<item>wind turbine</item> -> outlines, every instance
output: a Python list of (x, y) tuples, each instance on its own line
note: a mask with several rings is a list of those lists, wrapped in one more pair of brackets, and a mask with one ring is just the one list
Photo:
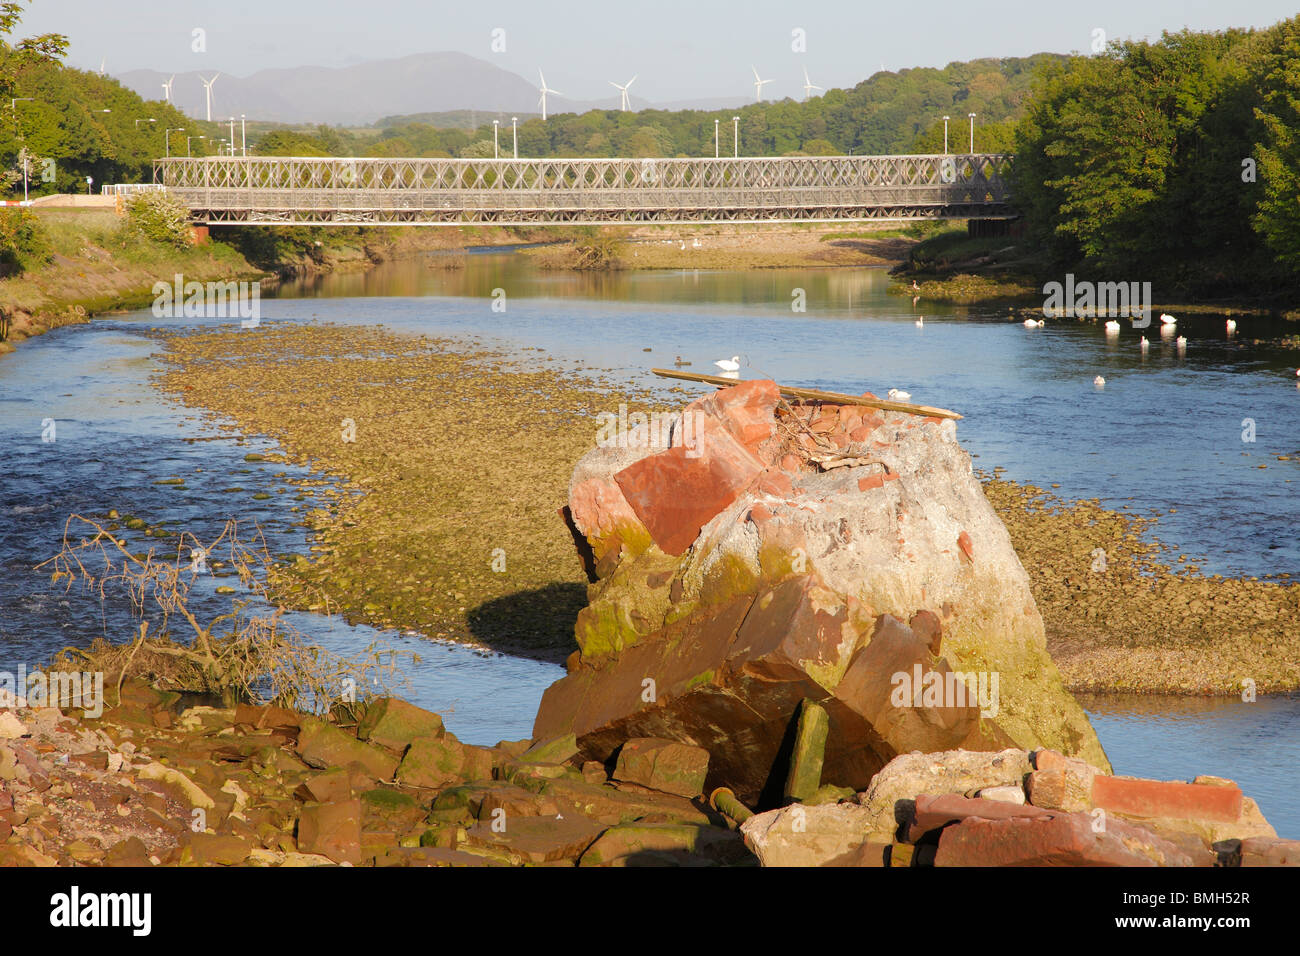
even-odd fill
[(103, 77), (105, 74), (106, 58), (101, 58), (101, 65), (98, 71), (98, 76)]
[(541, 95), (539, 103), (541, 110), (541, 118), (544, 122), (547, 117), (546, 98), (548, 93), (556, 95), (564, 95), (558, 91), (548, 88), (545, 82), (544, 75), (539, 67), (539, 77), (541, 81), (541, 85), (539, 89)]
[(619, 84), (609, 81), (611, 85), (620, 90), (621, 94), (621, 111), (629, 111), (629, 102), (628, 89), (638, 76), (635, 76), (625, 84), (620, 86)]
[(161, 84), (165, 93), (165, 101), (169, 103), (171, 102), (172, 90), (172, 86), (174, 82), (175, 75), (172, 75), (169, 80)]
[(206, 98), (206, 117), (207, 121), (211, 121), (212, 104), (211, 89), (216, 80), (221, 74), (219, 72), (210, 79), (203, 79), (200, 74), (200, 79), (205, 88)]
[(773, 81), (770, 79), (761, 79), (755, 67), (751, 67), (754, 74), (755, 80), (754, 84), (756, 93), (756, 102), (761, 102), (762, 100), (761, 94), (762, 86)]
[(803, 87), (806, 100), (810, 95), (812, 90), (825, 90), (821, 87), (810, 83), (807, 69), (804, 66), (804, 71), (805, 83)]

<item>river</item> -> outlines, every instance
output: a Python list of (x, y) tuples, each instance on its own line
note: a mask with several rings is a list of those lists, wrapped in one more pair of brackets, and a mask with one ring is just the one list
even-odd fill
[[(1032, 331), (992, 309), (937, 306), (887, 294), (888, 278), (881, 269), (584, 273), (539, 272), (517, 253), (469, 254), (463, 269), (445, 269), (434, 257), (388, 263), (365, 272), (288, 283), (262, 301), (263, 321), (370, 323), (425, 334), (474, 337), (520, 355), (539, 347), (559, 367), (599, 368), (615, 379), (660, 385), (647, 369), (687, 361), (691, 371), (710, 372), (715, 359), (741, 354), (745, 374), (846, 392), (908, 390), (913, 401), (960, 410), (959, 438), (981, 467), (1048, 487), (1064, 498), (1100, 498), (1105, 506), (1159, 514), (1162, 540), (1197, 558), (1203, 572), (1260, 576), (1300, 571), (1300, 393), (1294, 375), (1298, 352), (1242, 342), (1294, 333), (1294, 324), (1246, 318), (1237, 337), (1227, 335), (1222, 317), (1180, 318), (1186, 351), (1149, 328), (1150, 348), (1144, 355), (1131, 328), (1112, 338), (1092, 323), (1056, 322)], [(259, 521), (275, 554), (306, 551), (290, 466), (244, 460), (247, 453), (271, 450), (265, 441), (234, 442), (166, 398), (152, 384), (160, 346), (148, 330), (195, 324), (231, 324), (231, 319), (158, 319), (145, 311), (54, 330), (0, 359), (0, 434), (5, 446), (0, 537), (0, 669), (32, 668), (62, 646), (124, 631), (96, 600), (57, 588), (31, 568), (57, 551), (68, 515), (122, 511), (209, 536), (232, 514)], [(1247, 702), (1091, 697), (1085, 703), (1117, 772), (1176, 779), (1207, 772), (1237, 779), (1284, 836), (1300, 837), (1300, 694)], [(324, 647), (352, 653), (376, 638), (422, 655), (402, 693), (421, 705), (444, 712), (449, 729), (472, 744), (527, 737), (542, 690), (563, 672), (555, 667), (301, 613), (293, 622)], [(185, 490), (154, 483), (173, 474), (186, 477)], [(42, 441), (42, 421), (56, 420), (55, 442)], [(215, 616), (222, 603), (210, 592), (200, 604)], [(1250, 419), (1254, 442), (1242, 440)]]

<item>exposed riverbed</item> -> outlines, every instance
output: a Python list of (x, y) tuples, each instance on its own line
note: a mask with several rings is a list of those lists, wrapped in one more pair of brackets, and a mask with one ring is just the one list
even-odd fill
[[(264, 322), (371, 324), (432, 336), (475, 337), (516, 358), (557, 369), (598, 368), (611, 380), (663, 390), (644, 370), (682, 357), (694, 371), (711, 371), (712, 359), (741, 353), (749, 374), (844, 391), (909, 389), (915, 401), (952, 407), (966, 415), (958, 434), (982, 467), (1006, 466), (1008, 479), (1037, 482), (1065, 498), (1099, 498), (1106, 507), (1161, 514), (1158, 532), (1163, 541), (1194, 555), (1205, 574), (1294, 574), (1300, 552), (1294, 478), (1300, 478), (1293, 351), (1237, 345), (1212, 318), (1179, 327), (1190, 341), (1185, 355), (1158, 337), (1144, 360), (1128, 330), (1112, 343), (1093, 325), (1070, 322), (1031, 332), (996, 315), (934, 308), (886, 295), (884, 272), (538, 274), (516, 256), (470, 255), (463, 270), (430, 268), (422, 261), (388, 264), (366, 274), (320, 277), (263, 300)], [(297, 524), (316, 497), (299, 499), (309, 472), (285, 464), (244, 460), (272, 450), (266, 441), (186, 441), (218, 436), (150, 384), (160, 369), (158, 339), (142, 334), (157, 325), (228, 327), (230, 319), (158, 321), (146, 313), (57, 330), (0, 363), (0, 399), (7, 456), (0, 549), (0, 638), (7, 656), (37, 662), (62, 645), (114, 629), (96, 600), (52, 589), (29, 569), (56, 550), (68, 513), (131, 512), (156, 525), (210, 534), (231, 512), (259, 521), (276, 553), (305, 552), (308, 532)], [(1134, 717), (1114, 702), (1096, 705), (1098, 731), (1120, 773), (1154, 750), (1166, 755), (1168, 776), (1219, 772), (1241, 781), (1284, 835), (1300, 834), (1296, 760), (1279, 760), (1276, 749), (1300, 714), (1300, 702), (1283, 696), (1252, 705), (1228, 699), (1189, 720), (1173, 709)], [(418, 649), (424, 659), (408, 691), (414, 701), (447, 712), (448, 727), (472, 743), (527, 736), (541, 690), (562, 672), (558, 666), (389, 632), (387, 642)], [(377, 636), (371, 628), (303, 613), (297, 623), (313, 638), (336, 649), (359, 648)], [(1287, 330), (1243, 324), (1242, 335), (1264, 338)], [(45, 417), (57, 420), (57, 441), (40, 441)], [(1256, 422), (1256, 442), (1242, 442), (1242, 420)], [(184, 489), (153, 482), (183, 475)], [(791, 311), (801, 288), (808, 311)], [(1108, 379), (1100, 392), (1090, 382), (1097, 373)]]

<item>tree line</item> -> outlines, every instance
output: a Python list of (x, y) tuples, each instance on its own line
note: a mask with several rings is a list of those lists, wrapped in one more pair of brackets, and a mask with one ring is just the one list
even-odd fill
[(1156, 280), (1171, 292), (1190, 295), (1295, 294), (1300, 272), (1300, 20), (1299, 16), (1264, 30), (1166, 33), (1158, 42), (1116, 42), (1100, 55), (1042, 64), (1015, 132), (1014, 193), (1034, 243), (1043, 249), (1052, 263), (1109, 278)]

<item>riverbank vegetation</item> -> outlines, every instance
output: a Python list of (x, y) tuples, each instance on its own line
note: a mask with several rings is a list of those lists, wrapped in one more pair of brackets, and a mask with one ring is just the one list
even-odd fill
[(1025, 116), (1016, 127), (1014, 193), (1027, 227), (1026, 246), (1042, 250), (1046, 269), (1075, 271), (1083, 277), (1156, 283), (1157, 298), (1247, 297), (1293, 304), (1300, 287), (1300, 136), (1300, 17), (1264, 30), (1166, 34), (1157, 42), (1117, 42), (1100, 55), (1044, 64), (1035, 79)]

